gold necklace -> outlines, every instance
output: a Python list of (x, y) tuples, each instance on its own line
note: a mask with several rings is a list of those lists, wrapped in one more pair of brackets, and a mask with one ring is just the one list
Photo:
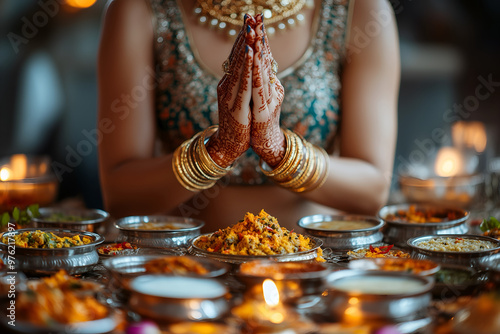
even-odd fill
[(198, 21), (203, 24), (207, 24), (211, 27), (227, 32), (229, 36), (235, 36), (241, 28), (245, 14), (255, 15), (261, 13), (263, 14), (267, 33), (269, 35), (273, 35), (278, 31), (282, 31), (304, 21), (305, 17), (300, 12), (305, 5), (309, 7), (313, 5), (313, 0), (205, 0), (197, 0), (197, 5), (194, 11), (198, 17)]

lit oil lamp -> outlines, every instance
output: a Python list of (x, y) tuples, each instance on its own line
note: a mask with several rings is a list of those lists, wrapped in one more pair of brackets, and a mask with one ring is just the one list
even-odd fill
[(42, 207), (53, 203), (57, 194), (58, 186), (57, 180), (50, 170), (50, 159), (46, 157), (29, 157), (23, 154), (16, 154), (7, 159), (0, 161), (0, 212), (6, 211), (10, 211), (15, 207), (22, 209), (26, 208), (29, 204), (38, 204)]
[(274, 281), (270, 279), (266, 279), (262, 284), (262, 293), (255, 295), (252, 289), (252, 293), (248, 293), (243, 303), (232, 309), (232, 313), (237, 317), (245, 322), (244, 333), (281, 334), (295, 334), (313, 332), (316, 326), (308, 320), (303, 318), (291, 308), (281, 302), (278, 289)]

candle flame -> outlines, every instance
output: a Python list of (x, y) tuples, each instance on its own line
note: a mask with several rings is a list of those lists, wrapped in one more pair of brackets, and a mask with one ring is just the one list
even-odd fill
[(484, 124), (480, 122), (474, 121), (467, 122), (463, 121), (459, 121), (452, 126), (452, 135), (453, 141), (456, 147), (462, 148), (463, 147), (468, 148), (472, 148), (478, 153), (482, 153), (486, 148), (487, 142), (487, 138), (486, 129)]
[(96, 0), (66, 0), (66, 3), (70, 6), (77, 8), (88, 8), (95, 4)]
[(451, 147), (444, 147), (439, 150), (436, 158), (435, 169), (436, 175), (443, 177), (449, 177), (456, 176), (460, 171), (463, 167), (463, 158), (458, 149)]
[(11, 176), (11, 172), (9, 168), (5, 167), (0, 170), (0, 181), (7, 181), (9, 180)]
[(277, 306), (279, 303), (279, 292), (276, 285), (274, 281), (270, 279), (265, 279), (262, 285), (263, 289), (263, 293), (264, 299), (267, 305), (272, 306)]

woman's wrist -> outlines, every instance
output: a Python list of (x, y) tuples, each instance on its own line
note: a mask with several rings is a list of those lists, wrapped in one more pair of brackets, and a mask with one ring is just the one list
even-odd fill
[(264, 161), (270, 166), (274, 168), (281, 162), (285, 155), (287, 145), (283, 131), (278, 127), (277, 130), (271, 131), (264, 129), (258, 129), (258, 127), (254, 127), (254, 130), (259, 130), (259, 135), (252, 138), (252, 147), (259, 157)]

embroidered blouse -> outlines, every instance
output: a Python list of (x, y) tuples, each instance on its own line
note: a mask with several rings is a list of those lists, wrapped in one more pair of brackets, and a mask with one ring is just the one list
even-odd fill
[[(196, 133), (218, 122), (217, 95), (216, 90), (219, 79), (199, 64), (193, 52), (182, 18), (182, 12), (175, 0), (150, 0), (154, 18), (155, 42), (154, 46), (156, 67), (155, 71), (159, 86), (156, 92), (156, 112), (162, 149), (166, 153), (173, 152), (182, 142), (190, 138)], [(340, 73), (344, 56), (345, 33), (348, 19), (348, 0), (323, 0), (316, 18), (316, 28), (308, 50), (296, 65), (277, 74), (285, 90), (285, 96), (281, 110), (281, 126), (294, 130), (312, 143), (331, 151), (338, 128), (340, 117)], [(259, 167), (259, 158), (250, 148), (236, 163), (234, 169), (227, 176), (230, 184), (262, 184), (268, 182)]]

